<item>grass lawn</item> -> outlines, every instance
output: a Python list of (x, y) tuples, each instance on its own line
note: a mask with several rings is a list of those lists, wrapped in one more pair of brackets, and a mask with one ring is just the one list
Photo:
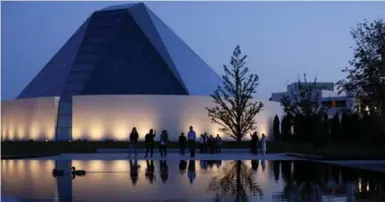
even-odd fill
[[(310, 143), (306, 142), (284, 141), (277, 141), (273, 142), (268, 142), (267, 145), (268, 153), (283, 153), (288, 152), (305, 154), (320, 155), (327, 159), (385, 159), (385, 149), (383, 144), (361, 143), (330, 142), (325, 147), (317, 148)], [(45, 154), (74, 153), (94, 153), (98, 149), (124, 149), (128, 148), (128, 142), (120, 142), (104, 141), (102, 142), (2, 142), (1, 152), (2, 156), (15, 155), (23, 155), (28, 154), (32, 155)], [(250, 142), (244, 141), (246, 142), (223, 142), (222, 148), (227, 149), (249, 149)], [(169, 148), (178, 148), (179, 146), (177, 142), (169, 142)], [(143, 143), (139, 143), (139, 148), (143, 150), (144, 146)], [(200, 146), (197, 143), (197, 148)]]

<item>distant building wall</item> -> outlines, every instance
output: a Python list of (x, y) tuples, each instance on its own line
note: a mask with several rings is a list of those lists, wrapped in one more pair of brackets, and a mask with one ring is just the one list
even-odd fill
[(280, 102), (281, 102), (281, 99), (284, 98), (282, 97), (287, 95), (287, 92), (281, 92), (277, 93), (272, 93), (271, 100), (271, 101)]
[[(190, 125), (194, 127), (198, 137), (202, 133), (206, 132), (213, 135), (219, 134), (227, 140), (232, 140), (218, 131), (219, 126), (210, 122), (207, 111), (205, 107), (209, 107), (214, 106), (210, 97), (194, 96), (146, 95), (103, 95), (99, 96), (74, 96), (73, 101), (72, 140), (82, 139), (93, 140), (127, 140), (132, 127), (136, 127), (138, 131), (140, 139), (144, 139), (145, 134), (152, 128), (157, 131), (158, 136), (163, 129), (168, 131), (169, 136), (171, 141), (176, 141), (181, 132), (187, 132)], [(279, 103), (267, 101), (263, 101), (265, 106), (261, 112), (256, 116), (258, 135), (264, 133), (268, 136), (272, 131), (272, 123), (275, 115), (282, 116), (283, 112)], [(249, 135), (244, 138), (248, 139)]]
[(2, 102), (1, 111), (1, 134), (2, 140), (31, 140), (55, 140), (55, 129), (58, 106), (59, 97), (43, 97), (41, 98), (22, 99), (16, 100), (6, 101)]
[[(315, 85), (312, 83), (301, 83), (305, 87), (307, 86), (312, 87), (313, 91), (311, 96), (313, 97), (312, 99), (320, 104), (322, 104), (329, 107), (327, 111), (329, 118), (333, 117), (336, 113), (340, 113), (344, 111), (352, 112), (355, 110), (356, 102), (355, 98), (344, 93), (339, 94), (339, 92), (334, 91), (334, 83), (330, 82), (325, 82), (321, 83), (316, 83)], [(287, 92), (272, 93), (270, 100), (273, 101), (281, 102), (281, 98), (286, 95), (291, 99), (291, 103), (295, 101), (292, 95), (299, 95), (300, 91), (298, 87), (298, 81), (287, 86)]]
[[(317, 82), (315, 85), (313, 82), (309, 82), (305, 83), (303, 82), (300, 84), (304, 87), (308, 87), (307, 86), (314, 88), (312, 89), (325, 90), (333, 91), (334, 89), (334, 83), (332, 82)], [(298, 82), (294, 82), (294, 83), (288, 85), (287, 88), (287, 92), (296, 91), (297, 91), (299, 87), (299, 83)]]

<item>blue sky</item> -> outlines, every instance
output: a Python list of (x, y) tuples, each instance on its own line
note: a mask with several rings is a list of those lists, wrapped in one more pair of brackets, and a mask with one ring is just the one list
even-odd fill
[[(334, 82), (344, 77), (340, 70), (348, 65), (348, 61), (352, 58), (352, 51), (351, 47), (354, 43), (349, 32), (358, 23), (366, 19), (371, 20), (379, 18), (385, 18), (385, 2), (147, 2), (146, 5), (156, 14), (215, 70), (218, 74), (222, 74), (222, 64), (228, 64), (230, 55), (235, 46), (239, 44), (248, 57), (247, 63), (252, 73), (258, 74), (260, 78), (260, 85), (256, 96), (261, 99), (268, 99), (272, 92), (284, 91), (288, 83), (295, 81), (305, 72), (310, 80), (317, 76), (319, 81), (329, 81)], [(127, 2), (1, 2), (1, 51), (2, 55), (1, 68), (1, 92), (2, 100), (14, 99), (93, 11), (112, 5), (122, 4)]]

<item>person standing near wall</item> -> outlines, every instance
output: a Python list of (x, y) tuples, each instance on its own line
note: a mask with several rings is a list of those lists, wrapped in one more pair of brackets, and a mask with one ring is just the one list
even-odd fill
[(262, 148), (260, 148), (263, 155), (265, 155), (267, 151), (266, 148), (266, 138), (265, 134), (262, 134), (262, 137), (260, 141), (260, 147)]
[(145, 157), (143, 158), (147, 158), (148, 154), (149, 151), (152, 159), (153, 156), (153, 151), (155, 144), (155, 143), (154, 139), (156, 135), (156, 130), (155, 133), (153, 129), (150, 129), (149, 133), (147, 135), (146, 133), (145, 140), (145, 144), (146, 150)]
[(209, 145), (210, 147), (209, 142), (209, 137), (207, 133), (204, 133), (203, 138), (204, 136), (204, 152), (202, 153), (209, 153)]
[(195, 131), (194, 131), (192, 126), (191, 125), (189, 129), (188, 135), (187, 135), (190, 152), (190, 157), (194, 157), (195, 155), (195, 147), (196, 135)]
[(206, 143), (205, 138), (203, 134), (202, 133), (199, 139), (200, 145), (200, 152), (201, 154), (205, 152)]
[(166, 130), (163, 130), (160, 137), (160, 142), (158, 143), (160, 143), (159, 147), (161, 156), (162, 158), (167, 156), (167, 149), (168, 135)]
[(186, 145), (187, 141), (186, 136), (185, 137), (183, 131), (179, 137), (180, 154), (181, 155), (183, 155), (184, 157)]
[(129, 156), (130, 158), (133, 152), (135, 153), (135, 158), (138, 155), (137, 148), (138, 139), (139, 137), (136, 127), (133, 127), (132, 131), (129, 136), (130, 143), (129, 152)]
[(216, 153), (220, 153), (221, 149), (222, 141), (221, 136), (220, 138), (219, 134), (217, 134), (216, 139), (216, 145), (215, 143), (216, 147)]
[(251, 136), (250, 134), (251, 138), (251, 153), (253, 154), (257, 154), (258, 152), (258, 148), (259, 144), (258, 146), (259, 139), (257, 133), (258, 132), (254, 132)]

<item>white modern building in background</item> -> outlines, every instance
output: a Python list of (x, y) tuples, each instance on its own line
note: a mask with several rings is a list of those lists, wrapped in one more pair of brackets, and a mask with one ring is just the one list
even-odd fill
[[(17, 99), (2, 102), (2, 111), (1, 132), (2, 140), (50, 140), (63, 141), (76, 140), (126, 140), (133, 127), (137, 128), (141, 139), (151, 129), (158, 131), (167, 130), (171, 140), (176, 141), (181, 132), (187, 133), (189, 126), (193, 126), (198, 135), (206, 132), (213, 135), (219, 134), (230, 140), (219, 131), (219, 125), (210, 122), (206, 108), (214, 105), (209, 95), (222, 83), (221, 77), (216, 73), (147, 7), (141, 2), (127, 5), (111, 7), (93, 13), (25, 88)], [(272, 130), (272, 123), (275, 115), (283, 116), (282, 108), (278, 102), (262, 101), (265, 107), (256, 117), (258, 135), (265, 133), (268, 137)]]
[[(355, 98), (343, 92), (339, 94), (335, 89), (334, 83), (330, 82), (321, 82), (314, 85), (312, 81), (307, 83), (300, 83), (304, 86), (312, 86), (315, 90), (314, 94), (319, 93), (318, 102), (323, 104), (329, 106), (328, 113), (329, 118), (333, 117), (337, 113), (344, 111), (350, 112), (354, 111), (357, 103)], [(288, 85), (286, 92), (273, 93), (269, 100), (272, 101), (281, 102), (283, 96), (299, 93), (298, 82), (293, 83)]]

